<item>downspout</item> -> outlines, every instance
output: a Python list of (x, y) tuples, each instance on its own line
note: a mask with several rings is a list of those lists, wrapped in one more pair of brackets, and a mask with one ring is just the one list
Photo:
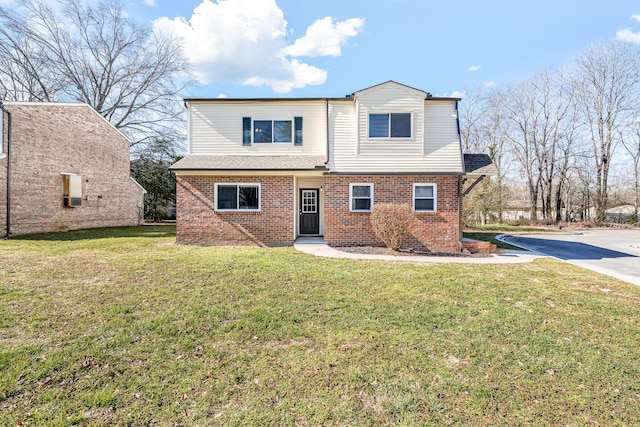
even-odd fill
[(463, 207), (462, 198), (463, 200), (462, 191), (462, 177), (460, 174), (458, 177), (458, 181), (457, 185), (458, 189), (458, 220), (459, 238), (460, 252), (464, 252), (463, 233)]
[(455, 101), (456, 120), (457, 132), (458, 138), (460, 142), (459, 145), (460, 149), (461, 163), (463, 174), (458, 176), (458, 222), (460, 250), (462, 252), (464, 251), (463, 236), (463, 197), (462, 190), (463, 180), (463, 176), (466, 175), (466, 170), (464, 158), (464, 152), (462, 146), (461, 134), (460, 130), (459, 109), (459, 101)]
[[(0, 100), (0, 110), (4, 113), (6, 113), (8, 118), (7, 121), (7, 173), (6, 196), (6, 237), (8, 238), (10, 234), (10, 214), (11, 174), (11, 140), (12, 114), (7, 109), (6, 111), (3, 104)], [(4, 120), (3, 114), (1, 117), (0, 115), (0, 120)], [(0, 144), (3, 139), (0, 135)]]
[(329, 118), (329, 99), (325, 97), (326, 111), (326, 159), (325, 164), (328, 164), (330, 159), (330, 151), (329, 147), (330, 143), (329, 137), (330, 139)]

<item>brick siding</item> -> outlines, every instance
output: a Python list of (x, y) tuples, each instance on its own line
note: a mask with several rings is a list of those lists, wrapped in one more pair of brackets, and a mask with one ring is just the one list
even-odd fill
[[(11, 235), (101, 227), (138, 225), (141, 220), (141, 208), (143, 201), (143, 190), (130, 178), (129, 141), (87, 105), (20, 103), (6, 103), (5, 108), (12, 113)], [(75, 208), (63, 207), (62, 173), (79, 174), (82, 178), (82, 206)], [(6, 157), (0, 160), (0, 185), (1, 201), (6, 201)], [(3, 140), (6, 154), (6, 125)], [(6, 232), (4, 222), (0, 229)], [(0, 220), (7, 218), (0, 213)]]
[[(187, 244), (243, 246), (261, 244), (272, 246), (291, 245), (297, 236), (294, 228), (295, 208), (294, 176), (200, 176), (180, 175), (177, 184), (177, 242)], [(373, 233), (367, 212), (349, 212), (349, 183), (374, 183), (374, 202), (412, 203), (413, 183), (432, 183), (437, 185), (437, 212), (424, 212), (416, 213), (410, 236), (406, 238), (403, 247), (438, 252), (461, 252), (459, 229), (458, 194), (458, 176), (355, 176), (329, 175), (324, 178), (324, 239), (331, 245), (365, 245), (384, 246)], [(215, 212), (215, 183), (261, 183), (261, 212)]]
[(350, 183), (369, 183), (374, 185), (374, 203), (396, 203), (411, 204), (413, 199), (413, 183), (437, 184), (437, 212), (415, 212), (415, 220), (410, 229), (410, 235), (405, 238), (402, 247), (437, 252), (461, 252), (461, 247), (459, 231), (458, 176), (362, 176), (330, 175), (325, 177), (324, 196), (325, 227), (324, 240), (331, 245), (362, 245), (383, 246), (382, 242), (376, 238), (372, 230), (368, 212), (349, 212), (349, 191)]
[[(177, 243), (208, 245), (227, 245), (240, 246), (262, 244), (273, 246), (292, 245), (295, 238), (294, 231), (294, 176), (178, 176), (177, 185)], [(261, 212), (225, 212), (215, 211), (215, 183), (261, 183)]]

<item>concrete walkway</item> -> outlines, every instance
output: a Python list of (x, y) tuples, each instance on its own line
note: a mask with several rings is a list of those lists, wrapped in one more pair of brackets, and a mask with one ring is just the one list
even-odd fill
[(513, 264), (526, 263), (545, 256), (537, 253), (529, 252), (508, 250), (503, 254), (495, 254), (488, 256), (477, 257), (469, 256), (448, 256), (402, 255), (398, 256), (390, 255), (368, 254), (362, 254), (346, 252), (328, 246), (324, 241), (322, 237), (299, 237), (294, 243), (294, 248), (301, 252), (320, 257), (347, 259), (372, 260), (376, 260), (419, 263), (425, 264), (444, 263), (501, 264)]

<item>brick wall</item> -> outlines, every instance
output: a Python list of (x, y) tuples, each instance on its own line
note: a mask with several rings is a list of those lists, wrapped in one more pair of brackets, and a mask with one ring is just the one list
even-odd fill
[[(129, 141), (87, 105), (72, 104), (7, 103), (4, 107), (12, 113), (11, 235), (99, 227), (138, 225), (140, 220), (140, 207), (143, 202), (143, 190), (130, 178)], [(62, 172), (82, 175), (82, 206), (75, 208), (63, 207)], [(6, 182), (0, 181), (0, 193), (6, 193)]]
[[(294, 230), (294, 176), (177, 176), (177, 242), (187, 244), (216, 245), (250, 245), (263, 244), (273, 246), (291, 245), (295, 239)], [(261, 212), (215, 212), (215, 183), (261, 183)]]
[(415, 212), (415, 219), (409, 234), (405, 239), (402, 247), (437, 252), (460, 252), (461, 248), (459, 229), (458, 186), (458, 176), (362, 176), (330, 175), (325, 177), (324, 192), (324, 217), (325, 223), (324, 238), (327, 243), (334, 245), (366, 245), (383, 246), (382, 242), (375, 237), (370, 224), (368, 212), (349, 212), (349, 183), (370, 183), (374, 185), (374, 203), (412, 203), (414, 183), (428, 183), (437, 185), (437, 212)]
[(7, 142), (6, 138), (7, 130), (7, 115), (0, 110), (1, 116), (0, 120), (3, 120), (3, 126), (0, 126), (2, 130), (2, 134), (0, 138), (1, 147), (0, 152), (0, 237), (6, 236), (6, 200), (7, 192), (6, 194), (7, 174)]

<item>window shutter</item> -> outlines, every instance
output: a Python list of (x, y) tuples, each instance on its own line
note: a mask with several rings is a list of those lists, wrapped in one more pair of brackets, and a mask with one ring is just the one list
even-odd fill
[(303, 143), (303, 126), (302, 128), (303, 118), (301, 117), (294, 117), (294, 145), (297, 146), (301, 146)]
[(250, 146), (251, 144), (251, 118), (249, 117), (243, 117), (243, 146)]

